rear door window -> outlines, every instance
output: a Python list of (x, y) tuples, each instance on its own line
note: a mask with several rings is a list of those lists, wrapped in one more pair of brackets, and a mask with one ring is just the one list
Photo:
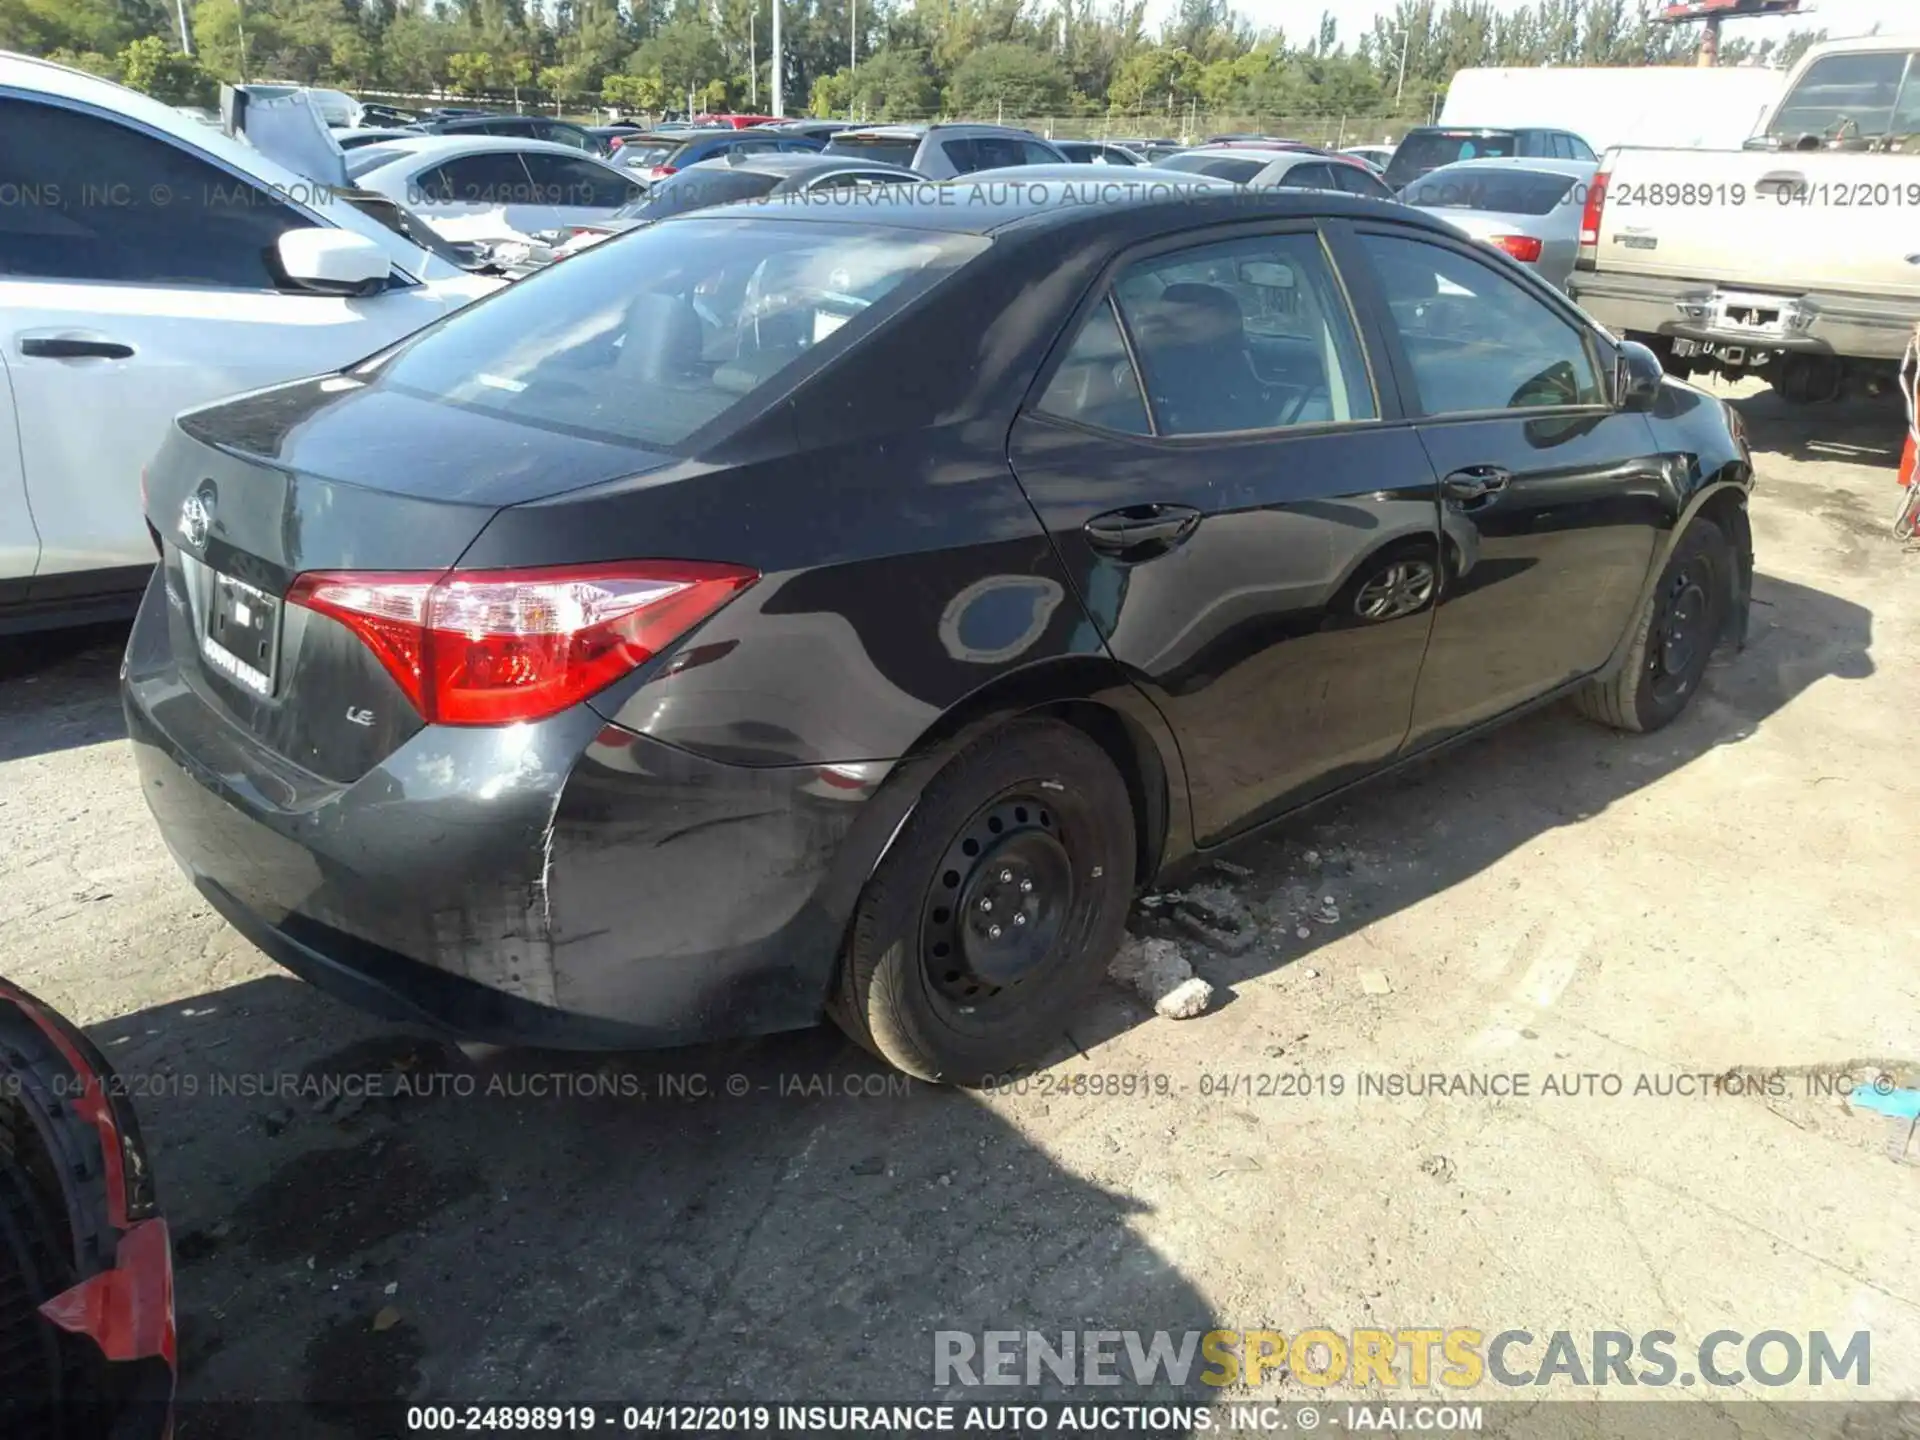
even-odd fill
[[(491, 205), (513, 203), (524, 204), (533, 201), (532, 183), (519, 155), (511, 150), (485, 152), (455, 159), (421, 173), (409, 188), (426, 201), (447, 204)], [(409, 194), (409, 204), (416, 198)]]
[(1043, 413), (1081, 424), (1132, 434), (1147, 435), (1151, 430), (1139, 379), (1109, 298), (1090, 313), (1036, 408)]
[(1352, 315), (1316, 233), (1300, 232), (1210, 244), (1140, 261), (1126, 270), (1116, 285), (1117, 302), (1138, 359), (1157, 434), (1176, 436), (1263, 430), (1374, 418), (1377, 413)]
[(641, 194), (641, 187), (584, 158), (541, 152), (528, 152), (521, 157), (533, 183), (533, 197), (537, 203), (574, 207), (615, 209)]

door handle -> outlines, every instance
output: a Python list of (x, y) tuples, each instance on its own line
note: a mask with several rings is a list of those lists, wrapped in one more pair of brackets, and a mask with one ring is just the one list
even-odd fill
[(1501, 467), (1490, 465), (1476, 465), (1462, 468), (1447, 475), (1442, 482), (1443, 491), (1448, 498), (1467, 503), (1488, 500), (1506, 488), (1512, 478), (1512, 473)]
[(88, 358), (121, 359), (131, 358), (135, 353), (132, 346), (114, 341), (68, 337), (33, 336), (20, 340), (20, 354), (25, 357), (59, 359), (75, 359)]
[(1127, 561), (1146, 560), (1168, 552), (1189, 538), (1199, 525), (1202, 516), (1200, 511), (1189, 506), (1153, 503), (1126, 507), (1098, 515), (1085, 522), (1083, 532), (1090, 547), (1099, 552)]
[(1754, 188), (1756, 192), (1764, 194), (1772, 190), (1781, 190), (1790, 196), (1805, 189), (1807, 185), (1805, 173), (1794, 171), (1775, 171), (1762, 176), (1755, 184)]

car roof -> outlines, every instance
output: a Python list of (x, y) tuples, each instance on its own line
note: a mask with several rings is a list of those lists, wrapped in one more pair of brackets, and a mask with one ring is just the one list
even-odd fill
[(868, 160), (856, 156), (826, 155), (820, 152), (735, 152), (739, 159), (719, 157), (702, 160), (684, 168), (680, 173), (707, 172), (753, 173), (786, 177), (797, 174), (840, 169), (878, 170), (898, 174), (905, 179), (917, 178), (917, 172), (888, 162)]
[(1071, 162), (998, 167), (972, 172), (939, 182), (945, 185), (963, 187), (972, 183), (998, 184), (1066, 182), (1085, 185), (1119, 184), (1148, 186), (1163, 183), (1192, 187), (1217, 186), (1224, 187), (1232, 183), (1216, 177), (1143, 165), (1100, 168)]
[(393, 153), (395, 158), (385, 164), (398, 163), (401, 158), (434, 158), (502, 151), (559, 154), (599, 162), (597, 157), (575, 146), (525, 137), (457, 134), (432, 134), (380, 142), (379, 150)]
[(1598, 161), (1569, 160), (1549, 157), (1485, 157), (1453, 162), (1428, 173), (1421, 181), (1429, 179), (1443, 171), (1477, 170), (1515, 172), (1539, 172), (1583, 178), (1592, 175), (1598, 168)]
[(1237, 145), (1197, 147), (1198, 153), (1216, 153), (1237, 158), (1260, 159), (1270, 163), (1282, 161), (1297, 162), (1331, 161), (1342, 164), (1352, 165), (1357, 163), (1353, 158), (1311, 148), (1285, 148), (1274, 146)]
[[(946, 182), (876, 187), (853, 213), (838, 207), (770, 207), (748, 203), (715, 207), (668, 218), (658, 223), (675, 224), (698, 218), (752, 218), (804, 224), (847, 224), (998, 237), (1072, 231), (1125, 232), (1128, 240), (1237, 221), (1279, 220), (1318, 216), (1388, 219), (1451, 236), (1452, 227), (1404, 204), (1332, 191), (1281, 189), (1252, 190), (1224, 183), (1196, 184), (1196, 177), (1180, 171), (1168, 177), (1180, 187), (1161, 194), (1138, 195), (1146, 167), (1131, 169), (1109, 181), (1090, 177), (1086, 167), (1032, 167), (977, 173)], [(1004, 180), (1028, 179), (1040, 168), (1074, 169), (1074, 178), (1097, 192), (1089, 197), (1055, 185), (978, 184), (981, 174)]]

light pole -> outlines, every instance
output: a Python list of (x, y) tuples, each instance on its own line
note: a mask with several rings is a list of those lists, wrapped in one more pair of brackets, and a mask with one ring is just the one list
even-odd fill
[(857, 41), (858, 37), (857, 22), (858, 0), (850, 0), (849, 39), (849, 71), (857, 73)]
[(757, 74), (757, 0), (749, 14), (750, 50), (750, 108), (757, 111), (758, 107)]
[(192, 56), (192, 50), (187, 18), (185, 11), (185, 0), (176, 0), (178, 22), (182, 51), (183, 55)]
[(771, 112), (775, 118), (784, 118), (782, 30), (780, 0), (772, 0)]
[(1402, 28), (1398, 33), (1401, 40), (1395, 107), (1396, 117), (1402, 103), (1410, 37), (1410, 31)]

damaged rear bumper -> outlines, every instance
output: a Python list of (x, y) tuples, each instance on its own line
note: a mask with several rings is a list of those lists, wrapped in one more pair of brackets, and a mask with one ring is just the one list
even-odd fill
[(290, 766), (201, 702), (161, 658), (130, 655), (123, 687), (129, 733), (147, 800), (176, 859), (210, 903), (252, 942), (293, 973), (359, 1007), (474, 1039), (565, 1048), (640, 1048), (807, 1026), (819, 1020), (854, 888), (837, 880), (847, 839), (888, 767), (746, 767), (713, 762), (609, 724), (586, 705), (538, 723), (501, 729), (426, 727), (352, 784), (331, 784)]

